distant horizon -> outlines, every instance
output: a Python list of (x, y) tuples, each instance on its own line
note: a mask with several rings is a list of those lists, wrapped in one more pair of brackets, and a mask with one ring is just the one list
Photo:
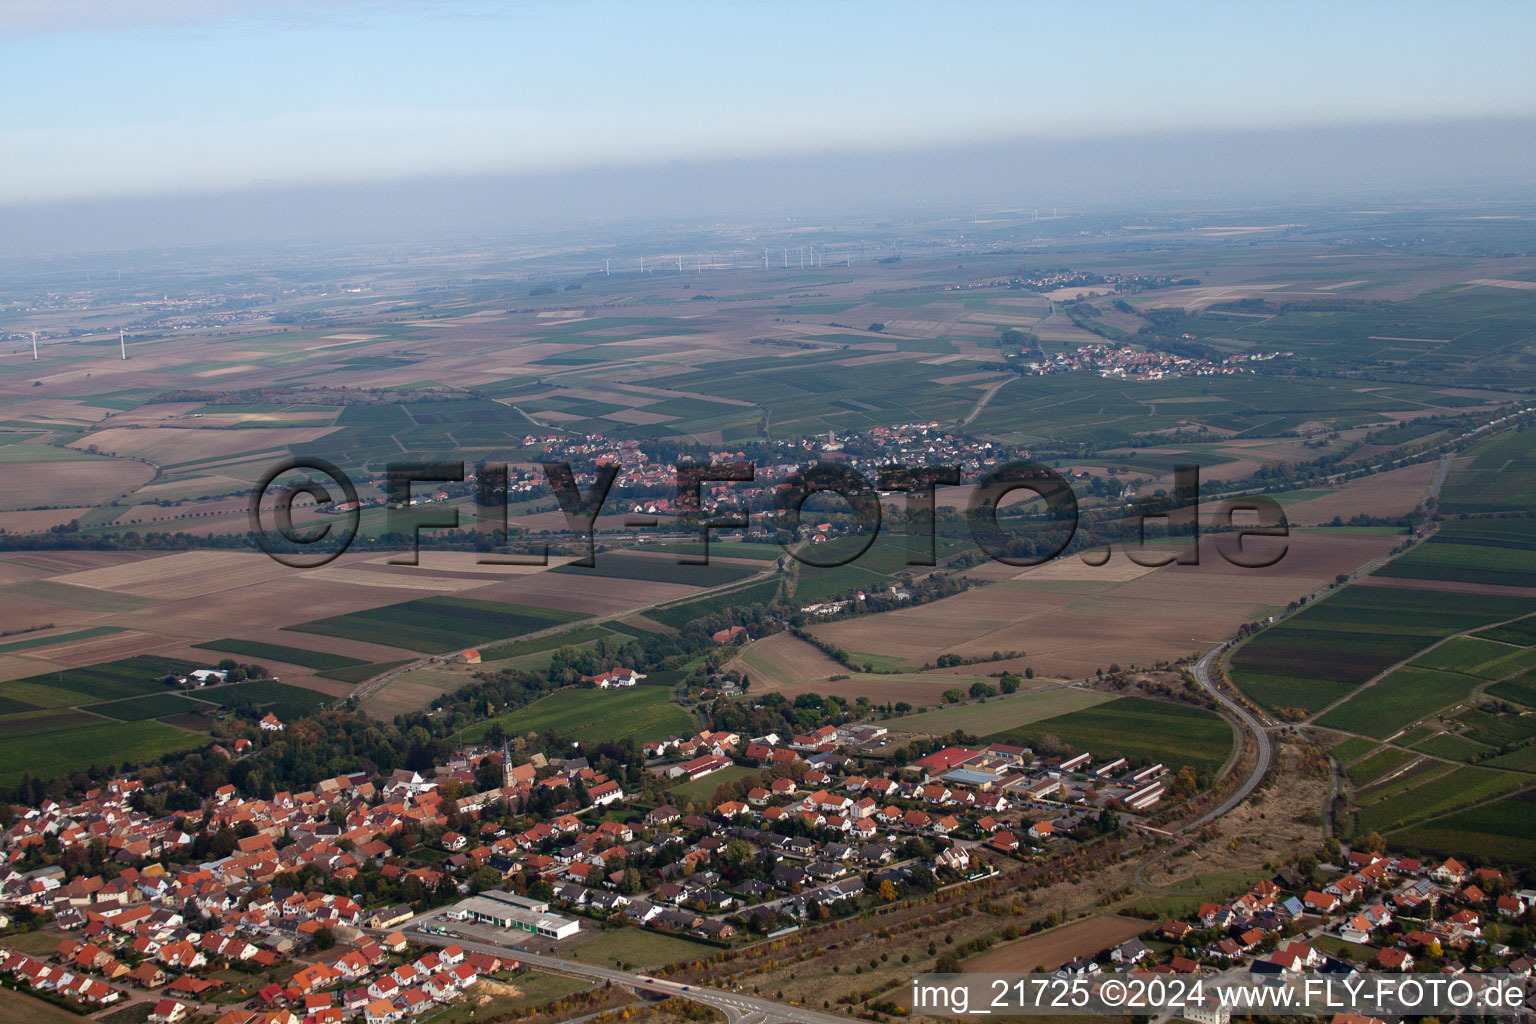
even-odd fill
[(1077, 213), (1119, 211), (1148, 215), (1244, 208), (1434, 201), (1520, 202), (1535, 199), (1536, 121), (1536, 117), (1454, 123), (1374, 124), (1274, 131), (1187, 132), (1071, 140), (1014, 140), (962, 146), (893, 148), (876, 153), (826, 151), (802, 156), (595, 166), (534, 174), (438, 174), (395, 180), (184, 191), (173, 195), (62, 200), (45, 203), (0, 203), (0, 259), (155, 247), (286, 242), (409, 242), (433, 239), (578, 232), (659, 222), (701, 224), (944, 215), (1051, 206)]
[(19, 0), (0, 9), (0, 88), (25, 99), (0, 116), (0, 205), (474, 177), (582, 173), (591, 169), (811, 158), (828, 152), (849, 158), (1024, 144), (1067, 147), (1109, 140), (1254, 131), (1280, 133), (1371, 126), (1443, 125), (1536, 117), (1536, 69), (1525, 50), (1536, 33), (1536, 6), (1482, 2), (1448, 19), (1437, 5), (1296, 4), (1265, 8), (1192, 0), (1172, 5), (1100, 4), (1089, 26), (1046, 4), (981, 3), (942, 13), (910, 0), (712, 4), (683, 0), (661, 7), (604, 0), (421, 3), (404, 0), (140, 0), (128, 10), (82, 0)]

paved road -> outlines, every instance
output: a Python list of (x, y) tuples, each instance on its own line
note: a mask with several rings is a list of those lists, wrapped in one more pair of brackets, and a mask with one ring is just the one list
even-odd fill
[(1211, 679), (1210, 670), (1223, 649), (1217, 647), (1203, 655), (1192, 667), (1192, 673), (1198, 684), (1238, 718), (1253, 735), (1257, 744), (1258, 757), (1248, 778), (1217, 807), (1180, 828), (1179, 832), (1190, 832), (1227, 813), (1244, 801), (1260, 783), (1268, 769), (1272, 753), (1272, 741), (1266, 728), (1247, 708), (1227, 696)]
[(848, 1024), (849, 1018), (779, 1003), (736, 992), (708, 988), (622, 970), (523, 951), (512, 944), (510, 937), (505, 945), (469, 938), (419, 933), (412, 940), (442, 946), (456, 943), (468, 951), (515, 958), (522, 963), (592, 978), (667, 997), (681, 997), (719, 1009), (731, 1024)]

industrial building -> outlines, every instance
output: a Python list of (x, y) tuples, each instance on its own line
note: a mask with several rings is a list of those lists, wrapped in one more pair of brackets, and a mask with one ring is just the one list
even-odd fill
[(575, 935), (579, 930), (579, 922), (548, 912), (548, 904), (516, 895), (502, 890), (490, 890), (460, 902), (449, 912), (452, 917), (510, 930), (521, 930), (555, 939), (564, 939)]

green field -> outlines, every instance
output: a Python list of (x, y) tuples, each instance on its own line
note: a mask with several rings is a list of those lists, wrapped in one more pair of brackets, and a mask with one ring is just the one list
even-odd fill
[(1468, 760), (1483, 754), (1492, 752), (1493, 748), (1459, 735), (1444, 733), (1438, 733), (1430, 737), (1420, 740), (1413, 745), (1413, 749), (1439, 757), (1451, 760)]
[[(1092, 690), (1070, 687), (992, 698), (983, 703), (942, 708), (897, 718), (885, 724), (893, 731), (941, 735), (960, 730), (977, 735), (1022, 727), (1041, 720), (1100, 705), (1112, 700), (1112, 695)], [(957, 682), (963, 691), (966, 687)]]
[(1504, 643), (1530, 647), (1536, 646), (1536, 616), (1534, 616), (1479, 632), (1478, 636)]
[(1397, 578), (1437, 580), (1519, 587), (1536, 586), (1536, 520), (1496, 520), (1501, 529), (1489, 530), (1483, 521), (1445, 523), (1434, 537), (1377, 570), (1374, 575)]
[(551, 651), (563, 646), (577, 646), (614, 634), (605, 626), (579, 626), (573, 629), (552, 635), (529, 640), (513, 641), (492, 647), (480, 648), (483, 662), (498, 661)]
[(1449, 514), (1500, 512), (1526, 513), (1536, 505), (1536, 458), (1532, 454), (1532, 441), (1527, 429), (1503, 432), (1477, 444), (1471, 449), (1472, 461), (1466, 468), (1459, 468), (1449, 474), (1439, 499), (1440, 511)]
[(254, 704), (259, 711), (272, 713), (281, 719), (288, 720), (312, 714), (332, 699), (321, 693), (268, 679), (228, 684), (205, 688), (196, 692), (202, 700), (219, 702), (223, 707), (232, 707), (248, 702)]
[(4, 642), (0, 642), (0, 654), (32, 648), (48, 646), (122, 632), (122, 627), (98, 626), (73, 631), (66, 633)]
[(1500, 679), (1536, 666), (1536, 648), (1517, 647), (1471, 636), (1453, 638), (1412, 661), (1413, 666), (1458, 672), (1488, 680)]
[(721, 612), (730, 607), (745, 607), (768, 603), (774, 599), (779, 590), (779, 580), (770, 580), (741, 588), (666, 607), (648, 610), (645, 614), (646, 618), (679, 629), (697, 619)]
[(1505, 747), (1522, 743), (1536, 735), (1536, 717), (1516, 714), (1495, 714), (1481, 708), (1469, 708), (1458, 714), (1456, 719), (1463, 724), (1465, 734), (1473, 740), (1494, 747)]
[(655, 557), (612, 551), (597, 553), (594, 558), (595, 565), (589, 568), (567, 564), (551, 569), (551, 573), (637, 580), (661, 583), (673, 583), (708, 588), (732, 583), (756, 574), (763, 567), (741, 566), (712, 560), (708, 565), (679, 564), (677, 557)]
[(643, 685), (630, 689), (613, 691), (579, 688), (562, 690), (522, 708), (464, 730), (463, 737), (471, 742), (485, 733), (492, 721), (498, 722), (510, 736), (549, 731), (586, 743), (632, 740), (640, 741), (690, 735), (699, 729), (698, 720), (672, 701), (670, 688)]
[(161, 679), (167, 675), (184, 675), (201, 666), (180, 660), (146, 655), (103, 664), (48, 673), (0, 683), (0, 697), (10, 702), (23, 702), (31, 708), (64, 707), (137, 696), (165, 691)]
[(1357, 827), (1359, 831), (1374, 829), (1384, 834), (1391, 829), (1427, 819), (1461, 806), (1471, 804), (1519, 789), (1531, 783), (1529, 776), (1477, 767), (1460, 767), (1443, 776), (1439, 776), (1361, 807), (1357, 815)]
[(125, 721), (139, 721), (161, 718), (173, 715), (210, 710), (210, 705), (190, 699), (178, 693), (166, 692), (99, 704), (89, 705), (84, 709), (97, 714)]
[(1350, 779), (1359, 785), (1366, 785), (1385, 775), (1403, 763), (1410, 755), (1403, 751), (1392, 748), (1384, 748), (1351, 766), (1347, 773)]
[(478, 642), (540, 631), (587, 617), (581, 614), (545, 608), (451, 597), (431, 597), (284, 627), (292, 631), (320, 634), (431, 653), (444, 653), (474, 645)]
[(1450, 602), (1438, 591), (1349, 585), (1248, 641), (1232, 658), (1233, 681), (1248, 697), (1270, 708), (1299, 708), (1313, 713), (1347, 695), (1352, 688), (1446, 636), (1529, 612), (1529, 601), (1511, 597), (1459, 594)]
[(1330, 753), (1341, 764), (1348, 764), (1377, 748), (1373, 741), (1360, 737), (1348, 737), (1330, 748)]
[(1459, 673), (1438, 671), (1404, 666), (1394, 671), (1317, 719), (1317, 725), (1384, 739), (1425, 716), (1454, 703), (1467, 699), (1480, 680)]
[(1038, 747), (1043, 737), (1053, 736), (1079, 752), (1091, 752), (1096, 762), (1119, 756), (1138, 762), (1160, 762), (1173, 771), (1185, 766), (1209, 773), (1222, 766), (1231, 752), (1234, 738), (1231, 727), (1222, 717), (1200, 708), (1138, 697), (1121, 697), (1100, 705), (982, 736), (987, 742), (1012, 741)]
[[(748, 559), (767, 562), (774, 561), (786, 553), (783, 548), (774, 544), (733, 541), (711, 537), (708, 553), (712, 561), (715, 557)], [(702, 557), (705, 553), (704, 546), (697, 542), (667, 542), (656, 544), (644, 544), (643, 550), (649, 552), (662, 552), (693, 557)]]
[(1429, 854), (1468, 856), (1523, 867), (1536, 860), (1536, 795), (1530, 791), (1473, 808), (1458, 811), (1389, 834), (1387, 838), (1395, 845)]
[(712, 795), (721, 784), (744, 778), (758, 773), (758, 769), (741, 765), (735, 765), (703, 777), (671, 787), (667, 791), (672, 802), (683, 808), (690, 802), (696, 803), (708, 810), (712, 806), (710, 802)]
[(1528, 672), (1519, 677), (1501, 682), (1489, 687), (1486, 693), (1490, 696), (1514, 702), (1532, 708), (1536, 708), (1536, 672)]
[(151, 721), (82, 723), (72, 720), (59, 730), (45, 727), (29, 729), (24, 735), (0, 735), (0, 784), (13, 785), (25, 775), (47, 779), (65, 775), (92, 765), (113, 770), (124, 764), (134, 764), (155, 759), (165, 754), (192, 749), (207, 744), (209, 738)]
[(320, 677), (355, 684), (365, 682), (398, 667), (409, 663), (409, 659), (395, 661), (375, 663), (361, 663), (357, 665), (317, 673)]
[(602, 931), (595, 938), (572, 947), (568, 954), (571, 958), (584, 963), (634, 969), (651, 969), (674, 962), (692, 960), (711, 955), (718, 950), (713, 947), (646, 929), (634, 927)]
[(314, 669), (331, 671), (368, 664), (362, 660), (341, 655), (314, 651), (282, 645), (230, 638), (191, 645), (197, 648), (256, 658), (278, 661)]

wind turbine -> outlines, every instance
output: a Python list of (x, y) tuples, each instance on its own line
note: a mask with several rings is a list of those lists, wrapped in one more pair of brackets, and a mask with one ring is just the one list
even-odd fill
[(126, 361), (126, 356), (125, 337), (123, 329), (120, 327), (120, 343), (121, 357), (123, 361)]
[(32, 348), (35, 362), (39, 358), (37, 344), (37, 331), (32, 331)]

